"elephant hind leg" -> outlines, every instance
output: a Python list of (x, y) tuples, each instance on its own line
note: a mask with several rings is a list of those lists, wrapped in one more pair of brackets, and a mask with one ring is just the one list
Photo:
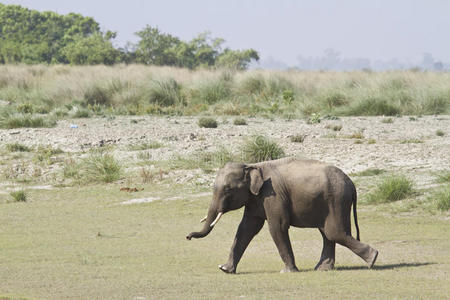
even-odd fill
[(315, 268), (315, 270), (325, 271), (334, 269), (335, 257), (335, 249), (336, 243), (333, 241), (331, 241), (327, 238), (322, 229), (319, 229), (322, 235), (323, 239), (323, 248), (321, 256), (319, 261)]
[(367, 263), (369, 268), (372, 268), (376, 260), (378, 255), (378, 251), (370, 246), (359, 241), (355, 239), (350, 235), (344, 235), (346, 236), (342, 238), (335, 241), (348, 248), (363, 259)]

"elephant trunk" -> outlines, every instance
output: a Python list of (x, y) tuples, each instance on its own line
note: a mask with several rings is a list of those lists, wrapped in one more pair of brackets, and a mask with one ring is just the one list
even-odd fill
[(207, 216), (202, 230), (198, 232), (192, 232), (186, 236), (186, 239), (190, 240), (193, 238), (202, 238), (208, 235), (211, 231), (220, 218), (222, 214), (216, 211), (218, 210), (214, 208), (210, 208)]

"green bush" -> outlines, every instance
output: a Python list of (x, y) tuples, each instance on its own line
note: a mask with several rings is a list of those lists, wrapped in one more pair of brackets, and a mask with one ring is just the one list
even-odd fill
[(437, 130), (436, 133), (437, 136), (443, 136), (446, 134), (441, 130)]
[(26, 202), (27, 200), (27, 195), (25, 191), (23, 190), (18, 190), (20, 191), (16, 191), (10, 192), (10, 196), (12, 197), (14, 202)]
[(203, 117), (198, 120), (198, 126), (202, 128), (217, 128), (218, 124), (216, 120), (212, 118), (204, 117)]
[(15, 142), (17, 143), (6, 144), (6, 149), (10, 152), (30, 152), (31, 150), (30, 148), (22, 144)]
[(19, 113), (28, 114), (32, 114), (34, 112), (33, 105), (30, 103), (22, 103), (17, 106), (17, 110)]
[(98, 152), (93, 152), (90, 156), (83, 160), (81, 168), (88, 182), (96, 182), (111, 183), (121, 178), (122, 168), (119, 162), (111, 155), (106, 153)]
[(233, 120), (233, 124), (238, 126), (247, 125), (247, 123), (245, 119), (243, 118), (236, 118)]
[(259, 135), (258, 136), (254, 136), (245, 142), (242, 148), (242, 157), (245, 162), (253, 163), (270, 160), (277, 159), (285, 156), (283, 149), (276, 143), (263, 136)]
[(385, 177), (382, 181), (372, 193), (368, 195), (368, 203), (384, 203), (396, 201), (406, 198), (414, 193), (413, 182), (409, 179), (402, 175), (397, 176), (391, 176)]

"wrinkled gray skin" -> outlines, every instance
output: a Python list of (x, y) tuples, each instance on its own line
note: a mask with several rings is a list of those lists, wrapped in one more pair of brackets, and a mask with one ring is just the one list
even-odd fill
[[(227, 273), (235, 273), (238, 264), (245, 250), (252, 239), (261, 229), (266, 219), (268, 224), (270, 233), (277, 247), (285, 266), (282, 272), (293, 272), (298, 271), (295, 261), (288, 232), (289, 226), (311, 228), (319, 228), (323, 238), (323, 250), (315, 270), (330, 270), (334, 268), (335, 258), (335, 245), (338, 243), (348, 248), (363, 259), (371, 269), (376, 260), (378, 251), (366, 244), (360, 242), (356, 211), (356, 191), (351, 179), (338, 168), (316, 161), (291, 158), (277, 160), (248, 165), (235, 163), (228, 163), (219, 171), (214, 184), (213, 199), (209, 209), (203, 229), (199, 232), (193, 232), (186, 236), (186, 239), (206, 237), (214, 226), (210, 226), (219, 214), (245, 207), (244, 215), (238, 228), (231, 250), (228, 261), (218, 268)], [(357, 240), (351, 236), (351, 209), (352, 203), (357, 235)]]

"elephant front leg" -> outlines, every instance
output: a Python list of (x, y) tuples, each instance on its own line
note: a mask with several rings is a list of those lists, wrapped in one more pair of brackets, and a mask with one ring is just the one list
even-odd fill
[(280, 255), (286, 267), (280, 273), (293, 272), (298, 272), (298, 269), (295, 264), (295, 260), (290, 240), (288, 232), (289, 225), (284, 226), (279, 222), (272, 222), (274, 223), (269, 222), (269, 227), (271, 235), (276, 245)]
[(334, 269), (335, 257), (335, 249), (336, 243), (332, 241), (329, 240), (322, 231), (322, 230), (319, 231), (321, 232), (323, 239), (323, 248), (320, 260), (319, 261), (315, 268), (315, 270), (325, 271)]
[(236, 269), (239, 262), (242, 256), (248, 245), (255, 235), (260, 231), (264, 224), (265, 219), (250, 215), (252, 214), (246, 209), (243, 217), (237, 231), (230, 253), (227, 263), (219, 266), (221, 270), (227, 273), (236, 273)]

